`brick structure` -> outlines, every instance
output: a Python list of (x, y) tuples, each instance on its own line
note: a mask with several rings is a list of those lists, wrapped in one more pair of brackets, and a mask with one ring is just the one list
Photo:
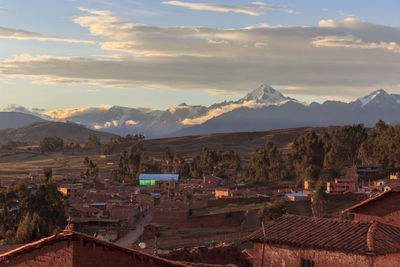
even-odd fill
[(174, 226), (175, 225), (181, 225), (185, 223), (189, 214), (189, 209), (188, 204), (180, 201), (166, 201), (155, 207), (151, 210), (152, 216), (152, 222), (162, 225)]
[(183, 266), (190, 266), (186, 264), (157, 257), (137, 250), (127, 248), (80, 233), (71, 231), (64, 231), (63, 233), (57, 234), (23, 246), (16, 249), (0, 255), (0, 266), (45, 266), (80, 267), (123, 266), (141, 266), (145, 267), (162, 266), (166, 267)]
[(325, 266), (323, 267), (346, 266), (350, 267), (357, 266), (383, 266), (392, 267), (397, 266), (400, 261), (400, 227), (398, 227), (378, 222), (366, 222), (344, 221), (322, 218), (316, 218), (294, 215), (286, 215), (264, 226), (264, 230), (260, 229), (254, 232), (247, 237), (244, 242), (249, 241), (253, 242), (253, 266), (306, 266)]
[(352, 178), (337, 178), (332, 182), (328, 182), (327, 185), (327, 191), (331, 194), (343, 194), (346, 192), (352, 192), (356, 191), (356, 179)]
[(354, 220), (359, 221), (365, 222), (378, 221), (384, 223), (395, 225), (400, 227), (400, 187), (396, 187), (382, 193), (374, 197), (368, 199), (358, 204), (343, 211), (343, 213), (350, 213), (354, 215)]

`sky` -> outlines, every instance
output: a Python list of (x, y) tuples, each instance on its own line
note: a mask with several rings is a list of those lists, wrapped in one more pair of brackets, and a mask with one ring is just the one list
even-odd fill
[(180, 1), (96, 0), (0, 0), (0, 108), (13, 104), (26, 107), (48, 110), (63, 108), (109, 105), (163, 109), (184, 102), (191, 105), (208, 105), (226, 100), (236, 100), (261, 84), (268, 84), (289, 96), (306, 102), (332, 100), (350, 101), (381, 88), (390, 93), (400, 93), (400, 0), (337, 0), (333, 1), (311, 0), (305, 1), (283, 0), (259, 1), (184, 0)]

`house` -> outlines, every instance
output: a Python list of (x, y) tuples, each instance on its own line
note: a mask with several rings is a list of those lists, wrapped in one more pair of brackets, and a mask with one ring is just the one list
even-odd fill
[(164, 267), (187, 266), (190, 265), (157, 257), (138, 250), (128, 248), (84, 234), (73, 231), (65, 230), (64, 232), (30, 243), (0, 255), (0, 266), (66, 266), (70, 267), (125, 266), (138, 266), (147, 267), (160, 266)]
[(159, 233), (160, 225), (156, 223), (151, 223), (145, 226), (144, 225), (143, 234), (143, 238), (146, 240), (153, 240), (157, 235), (158, 237)]
[(169, 179), (171, 180), (156, 180), (155, 183), (155, 191), (158, 191), (166, 195), (168, 199), (169, 198), (178, 195), (179, 189), (178, 182), (173, 179)]
[(399, 180), (400, 176), (400, 173), (398, 172), (392, 172), (394, 173), (390, 173), (390, 180)]
[(173, 226), (180, 225), (185, 223), (189, 214), (189, 209), (188, 204), (181, 201), (175, 201), (169, 200), (171, 201), (166, 201), (155, 207), (151, 210), (152, 216), (152, 222), (160, 225), (164, 225)]
[(206, 185), (212, 186), (216, 186), (220, 184), (222, 180), (223, 179), (212, 175), (203, 175), (203, 184)]
[(396, 187), (391, 189), (377, 195), (351, 207), (343, 211), (343, 213), (349, 213), (354, 215), (354, 221), (360, 221), (365, 222), (378, 221), (384, 223), (395, 225), (400, 227), (400, 187)]
[(285, 215), (275, 221), (265, 225), (264, 229), (260, 229), (247, 236), (242, 242), (253, 242), (253, 266), (322, 266), (326, 267), (349, 266), (397, 266), (400, 261), (400, 227), (377, 222), (363, 222), (310, 217), (295, 215)]
[(78, 192), (80, 188), (72, 185), (65, 185), (67, 186), (62, 186), (58, 187), (58, 191), (62, 193), (63, 195), (68, 197), (69, 198), (74, 198), (78, 196)]
[(352, 192), (356, 191), (356, 180), (353, 178), (337, 178), (332, 182), (327, 182), (327, 191), (331, 194), (342, 194), (346, 192)]
[(306, 201), (310, 200), (310, 195), (303, 193), (287, 193), (289, 194), (285, 194), (285, 199), (288, 201)]
[(156, 181), (166, 181), (173, 180), (176, 182), (178, 182), (179, 178), (179, 174), (140, 174), (139, 177), (139, 185), (146, 186), (151, 185), (155, 185)]

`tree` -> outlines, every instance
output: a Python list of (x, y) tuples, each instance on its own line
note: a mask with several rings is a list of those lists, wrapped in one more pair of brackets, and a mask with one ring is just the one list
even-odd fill
[(321, 170), (323, 166), (325, 153), (324, 144), (322, 140), (317, 135), (314, 131), (312, 131), (294, 140), (292, 148), (291, 159), (293, 163), (297, 177), (302, 181), (309, 178), (316, 180), (319, 176)]
[(83, 162), (86, 167), (86, 170), (81, 172), (81, 178), (88, 180), (92, 180), (93, 182), (97, 180), (99, 173), (99, 169), (95, 163), (87, 157), (85, 157)]
[(356, 164), (359, 152), (360, 145), (364, 142), (367, 137), (367, 133), (362, 123), (357, 125), (339, 127), (332, 133), (330, 143), (330, 148), (327, 152), (325, 161), (328, 168), (339, 168), (345, 166), (351, 166)]
[(172, 164), (173, 162), (174, 157), (173, 156), (168, 146), (165, 150), (164, 155), (164, 161), (166, 165), (167, 172), (171, 172), (173, 168)]
[(323, 181), (319, 179), (316, 186), (316, 191), (313, 196), (311, 201), (311, 205), (312, 211), (314, 217), (322, 217), (326, 216), (327, 208), (327, 200), (328, 202), (327, 196), (325, 192), (325, 187)]
[(31, 242), (49, 235), (57, 233), (61, 231), (65, 228), (68, 209), (68, 205), (65, 197), (59, 192), (55, 183), (51, 179), (41, 183), (33, 193), (28, 189), (25, 184), (21, 183), (15, 186), (11, 187), (5, 192), (0, 192), (0, 208), (2, 211), (2, 216), (0, 216), (0, 236), (7, 239), (8, 242), (21, 243)]
[(215, 170), (214, 169), (218, 163), (218, 156), (215, 150), (211, 150), (206, 147), (203, 147), (202, 150), (200, 158), (201, 158), (201, 162), (202, 172), (205, 173), (209, 174), (213, 172)]
[(259, 210), (258, 215), (259, 220), (264, 222), (264, 223), (275, 220), (280, 217), (284, 214), (286, 213), (285, 202), (283, 199), (276, 199), (272, 202), (266, 204)]
[(101, 143), (99, 138), (95, 135), (89, 135), (88, 140), (88, 142), (86, 144), (87, 147), (92, 148), (96, 148), (101, 146)]
[(191, 172), (191, 176), (193, 177), (200, 178), (202, 177), (203, 173), (201, 165), (201, 160), (200, 156), (196, 155), (192, 160), (190, 168)]
[(271, 142), (267, 142), (264, 148), (256, 150), (250, 159), (249, 166), (245, 171), (245, 176), (247, 180), (254, 181), (260, 181), (277, 180), (283, 178), (284, 161), (282, 155), (279, 151), (277, 147)]
[(21, 222), (18, 226), (14, 240), (14, 243), (21, 244), (23, 244), (31, 242), (39, 239), (48, 234), (48, 231), (46, 222), (36, 213), (27, 213)]
[(53, 137), (45, 137), (40, 141), (39, 146), (39, 150), (42, 152), (52, 152), (63, 151), (64, 147), (64, 140), (60, 138), (55, 136)]
[(42, 174), (43, 175), (42, 182), (44, 183), (48, 183), (50, 182), (52, 178), (53, 172), (51, 167), (45, 167), (44, 169), (43, 167)]

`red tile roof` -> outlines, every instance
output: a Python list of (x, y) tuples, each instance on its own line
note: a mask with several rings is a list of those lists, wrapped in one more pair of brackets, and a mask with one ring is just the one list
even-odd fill
[(396, 187), (389, 190), (379, 194), (375, 196), (365, 200), (347, 209), (342, 211), (342, 213), (349, 212), (354, 212), (360, 208), (361, 208), (373, 202), (386, 197), (394, 193), (400, 193), (400, 187)]
[(134, 256), (140, 255), (144, 258), (152, 260), (156, 266), (169, 266), (173, 267), (178, 266), (189, 266), (183, 263), (169, 260), (165, 259), (136, 250), (125, 247), (103, 240), (98, 239), (92, 236), (77, 232), (64, 230), (66, 231), (59, 234), (44, 238), (34, 242), (23, 245), (16, 249), (12, 250), (0, 255), (0, 264), (5, 263), (9, 260), (14, 258), (41, 248), (45, 246), (53, 244), (61, 241), (70, 240), (83, 240), (94, 243), (99, 246), (104, 246), (123, 251)]
[[(317, 218), (294, 215), (285, 215), (275, 221), (267, 224), (264, 228), (266, 237), (265, 242), (272, 245), (277, 245), (281, 244), (296, 247), (348, 252), (358, 254), (376, 255), (400, 252), (400, 227), (385, 224), (378, 222), (361, 222), (321, 218)], [(261, 228), (248, 236), (242, 241), (264, 242), (264, 236)]]

